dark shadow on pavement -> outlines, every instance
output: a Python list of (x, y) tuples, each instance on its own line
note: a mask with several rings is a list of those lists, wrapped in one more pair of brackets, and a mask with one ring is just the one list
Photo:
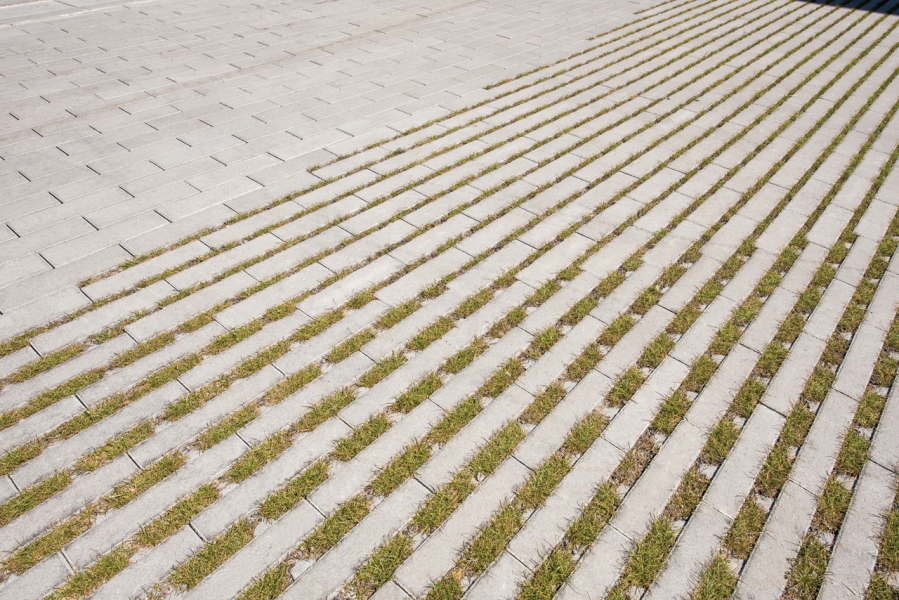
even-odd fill
[(825, 0), (802, 0), (800, 1), (824, 5), (834, 6), (881, 13), (890, 13), (899, 14), (899, 5), (893, 0), (845, 0), (842, 2), (836, 2)]

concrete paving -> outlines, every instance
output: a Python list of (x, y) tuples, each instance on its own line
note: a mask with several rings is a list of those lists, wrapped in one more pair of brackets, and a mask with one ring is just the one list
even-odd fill
[(894, 520), (899, 523), (896, 366), (899, 362), (899, 1), (695, 0), (608, 2), (241, 2), (2, 0), (0, 15), (0, 451), (0, 599), (81, 598), (399, 599), (598, 598), (859, 598), (899, 594)]

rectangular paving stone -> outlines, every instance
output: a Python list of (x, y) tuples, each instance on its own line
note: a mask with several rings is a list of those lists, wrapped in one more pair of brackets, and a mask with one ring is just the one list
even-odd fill
[(259, 281), (263, 281), (284, 273), (293, 269), (298, 265), (307, 260), (338, 245), (352, 236), (344, 229), (334, 226), (301, 242), (289, 247), (266, 259), (247, 268), (246, 272)]
[(459, 549), (455, 540), (472, 538), (481, 526), (486, 525), (493, 512), (499, 509), (504, 498), (508, 496), (510, 490), (522, 485), (531, 471), (515, 460), (507, 460), (484, 482), (472, 493), (441, 527), (429, 536), (397, 570), (394, 576), (397, 582), (405, 589), (416, 595), (422, 595), (434, 580), (452, 567)]
[[(884, 338), (885, 332), (872, 325), (869, 318), (864, 321), (855, 334), (853, 341), (840, 367), (837, 378), (832, 385), (832, 389), (843, 393), (857, 401), (862, 396), (870, 378)], [(890, 314), (895, 314), (896, 298), (889, 300), (891, 310), (887, 309)], [(869, 316), (878, 308), (873, 301), (867, 316)]]
[(635, 214), (643, 205), (632, 199), (625, 197), (617, 201), (579, 229), (579, 233), (597, 241), (608, 235), (627, 219)]
[(556, 245), (542, 256), (520, 271), (516, 276), (520, 280), (536, 288), (540, 286), (563, 270), (584, 254), (594, 246), (594, 242), (588, 238), (577, 233), (573, 234)]
[(313, 289), (334, 274), (316, 262), (289, 276), (271, 285), (218, 313), (214, 319), (229, 329), (235, 329), (265, 315), (267, 310)]
[[(371, 202), (382, 197), (387, 196), (398, 190), (402, 189), (415, 184), (433, 173), (432, 169), (425, 165), (416, 165), (408, 169), (354, 193), (367, 202)], [(416, 194), (420, 193), (416, 190)]]
[(93, 502), (139, 470), (127, 456), (120, 456), (93, 472), (76, 478), (69, 487), (12, 521), (2, 529), (3, 535), (0, 547), (0, 551), (11, 553), (21, 544), (32, 541), (54, 524), (67, 518), (83, 508), (87, 504)]
[(105, 343), (94, 347), (71, 359), (53, 368), (23, 382), (7, 386), (0, 394), (0, 409), (5, 411), (22, 405), (31, 399), (44, 392), (52, 389), (86, 371), (102, 366), (117, 355), (134, 347), (134, 341), (127, 336), (121, 335)]
[(724, 515), (701, 501), (690, 518), (690, 522), (701, 522), (705, 527), (688, 527), (678, 537), (668, 563), (650, 589), (651, 597), (666, 597), (666, 594), (677, 593), (673, 590), (692, 590), (701, 575), (700, 568), (709, 563), (714, 556), (720, 542), (720, 532), (728, 529), (730, 522)]
[(172, 251), (165, 253), (84, 287), (83, 292), (92, 299), (97, 300), (130, 288), (140, 281), (164, 272), (174, 267), (195, 259), (208, 252), (209, 248), (200, 241), (193, 241)]
[[(799, 545), (795, 540), (802, 541), (807, 531), (807, 526), (803, 526), (798, 523), (808, 523), (812, 518), (817, 507), (817, 497), (798, 485), (788, 480), (781, 491), (774, 509), (771, 513), (766, 527), (759, 539), (756, 547), (745, 567), (737, 588), (737, 594), (743, 594), (745, 590), (751, 590), (760, 597), (767, 598), (780, 597), (785, 583), (784, 575), (789, 568), (789, 560), (799, 551)], [(781, 503), (790, 506), (790, 512), (776, 510)]]
[(236, 554), (220, 566), (212, 576), (207, 578), (191, 591), (187, 597), (192, 599), (203, 598), (220, 598), (224, 595), (235, 596), (256, 577), (264, 572), (296, 546), (304, 537), (323, 521), (322, 515), (304, 500), (279, 519), (274, 526), (267, 529), (258, 535)]
[[(517, 181), (509, 186), (489, 196), (483, 200), (464, 210), (465, 214), (479, 221), (481, 221), (500, 211), (533, 191), (535, 187), (523, 181)], [(467, 188), (472, 199), (479, 195), (479, 191), (472, 188)]]
[(156, 312), (130, 324), (125, 327), (126, 332), (139, 341), (145, 341), (158, 334), (176, 327), (185, 321), (211, 308), (254, 284), (255, 280), (244, 272), (239, 272), (171, 304)]
[[(532, 292), (531, 288), (517, 281), (473, 314), (461, 322), (443, 338), (447, 343), (459, 350), (464, 349), (475, 337), (484, 335), (490, 327), (514, 308), (522, 304)], [(521, 339), (516, 334), (512, 336), (516, 339)], [(511, 345), (516, 345), (518, 341)]]
[(407, 273), (397, 280), (374, 293), (377, 298), (392, 306), (397, 306), (416, 297), (421, 291), (457, 270), (461, 269), (472, 260), (470, 256), (454, 248), (450, 248), (436, 257)]
[(358, 454), (330, 478), (309, 495), (307, 499), (324, 514), (331, 514), (345, 502), (349, 500), (370, 481), (411, 443), (423, 437), (434, 426), (439, 423), (445, 412), (441, 408), (431, 402), (424, 402), (402, 418), (370, 445)]
[(4, 378), (17, 371), (24, 365), (40, 357), (31, 346), (26, 346), (1, 358), (0, 359), (0, 378)]
[(297, 307), (310, 316), (315, 318), (328, 311), (337, 308), (346, 302), (356, 294), (400, 271), (403, 267), (402, 263), (388, 255), (384, 255), (310, 297), (299, 303)]
[(521, 208), (538, 215), (554, 207), (571, 196), (581, 191), (586, 187), (586, 183), (576, 177), (572, 176), (567, 178), (548, 189), (539, 193), (532, 198), (521, 204)]
[(608, 295), (600, 301), (599, 305), (593, 310), (593, 317), (607, 324), (612, 322), (622, 314), (626, 314), (633, 303), (646, 288), (652, 286), (662, 272), (659, 267), (651, 265), (644, 265), (630, 275)]
[(156, 303), (175, 292), (174, 288), (165, 281), (159, 281), (130, 295), (126, 296), (54, 329), (30, 339), (31, 346), (43, 355), (59, 350), (68, 345), (79, 342), (111, 325), (141, 311), (154, 308)]
[(371, 255), (403, 239), (416, 231), (416, 228), (401, 220), (392, 223), (346, 246), (340, 250), (320, 260), (320, 264), (335, 272), (354, 266)]
[(386, 409), (400, 394), (435, 370), (435, 365), (441, 364), (457, 352), (457, 348), (439, 339), (425, 350), (411, 358), (401, 367), (382, 380), (374, 388), (370, 389), (354, 403), (346, 407), (341, 411), (340, 416), (348, 425), (357, 428), (361, 426), (376, 414)]
[(628, 333), (628, 344), (616, 344), (595, 368), (612, 379), (616, 379), (628, 368), (637, 362), (645, 347), (661, 333), (670, 321), (673, 315), (667, 309), (655, 306), (635, 324)]
[(472, 457), (479, 447), (497, 431), (503, 427), (533, 400), (532, 396), (517, 386), (511, 386), (495, 401), (491, 402), (458, 434), (443, 446), (437, 454), (417, 472), (416, 479), (434, 491), (451, 478), (453, 474)]
[(509, 543), (508, 552), (531, 569), (535, 569), (554, 546), (554, 541), (562, 539), (569, 525), (592, 498), (598, 484), (606, 479), (612, 472), (624, 453), (600, 437), (575, 464), (571, 471), (547, 499), (544, 505), (531, 516), (517, 535)]
[(473, 256), (485, 251), (519, 228), (524, 226), (535, 216), (520, 208), (514, 208), (509, 212), (488, 224), (456, 244), (456, 248)]
[(533, 334), (555, 323), (577, 302), (588, 294), (599, 283), (599, 279), (588, 273), (581, 273), (575, 279), (563, 286), (561, 290), (556, 293), (534, 311), (529, 314), (526, 319), (519, 324), (519, 328)]
[(262, 330), (222, 352), (205, 358), (199, 365), (179, 377), (179, 381), (190, 391), (194, 391), (236, 368), (245, 361), (282, 341), (287, 339), (311, 320), (308, 316), (300, 312), (296, 312), (288, 316), (267, 325)]
[(143, 592), (146, 581), (158, 581), (164, 579), (170, 572), (170, 560), (173, 556), (185, 559), (202, 549), (203, 541), (191, 527), (184, 527), (149, 552), (139, 557), (126, 569), (102, 585), (94, 594), (94, 598), (111, 600), (124, 597), (131, 597)]
[(237, 242), (259, 230), (293, 217), (298, 213), (303, 211), (302, 207), (294, 202), (289, 201), (225, 227), (200, 239), (202, 242), (212, 248), (219, 248), (227, 244)]
[(285, 241), (291, 240), (308, 234), (336, 220), (349, 215), (365, 207), (365, 202), (354, 196), (349, 197), (328, 204), (273, 230), (272, 234)]
[(98, 554), (103, 554), (119, 541), (133, 533), (159, 515), (183, 496), (190, 493), (199, 485), (221, 472), (247, 448), (242, 442), (235, 438), (229, 438), (201, 456), (190, 462), (163, 483), (153, 487), (134, 501), (108, 515), (106, 519), (68, 545), (64, 550), (67, 558), (75, 565), (82, 568), (92, 563)]
[(530, 255), (534, 250), (528, 246), (515, 240), (479, 263), (475, 268), (468, 271), (448, 284), (448, 288), (465, 296), (469, 296), (484, 288)]
[(445, 221), (429, 229), (424, 234), (413, 239), (392, 251), (391, 255), (408, 265), (426, 258), (452, 240), (459, 238), (466, 232), (477, 225), (476, 221), (463, 214), (457, 214)]
[(568, 365), (572, 363), (592, 342), (596, 340), (605, 328), (605, 324), (588, 315), (568, 332), (545, 354), (518, 379), (517, 384), (530, 393), (536, 396), (564, 372)]
[(341, 320), (310, 340), (298, 345), (285, 355), (272, 363), (279, 370), (287, 374), (294, 373), (304, 368), (311, 363), (318, 360), (326, 354), (335, 346), (373, 324), (389, 307), (380, 301), (372, 301), (361, 309), (354, 311)]
[(558, 448), (560, 436), (564, 438), (574, 425), (598, 405), (614, 382), (598, 371), (592, 371), (579, 382), (577, 386), (560, 402), (556, 410), (550, 413), (528, 436), (528, 443), (519, 447), (515, 453), (516, 458), (534, 470), (538, 468), (548, 454)]
[(777, 376), (771, 383), (766, 394), (762, 401), (765, 405), (785, 416), (789, 414), (793, 407), (825, 348), (825, 342), (803, 332), (792, 347)]
[(464, 186), (442, 195), (426, 203), (420, 207), (403, 216), (403, 220), (419, 228), (433, 222), (439, 221), (444, 218), (447, 214), (455, 212), (466, 204), (470, 204), (478, 195), (474, 189), (469, 186)]
[(647, 378), (645, 383), (618, 412), (603, 432), (602, 438), (623, 451), (629, 451), (649, 427), (662, 404), (687, 376), (689, 368), (678, 361), (668, 358)]
[(214, 204), (204, 208), (188, 216), (184, 216), (168, 224), (120, 242), (121, 246), (133, 255), (137, 256), (151, 252), (159, 248), (175, 244), (206, 229), (218, 227), (237, 215), (234, 211), (223, 204)]
[(864, 597), (868, 589), (880, 549), (877, 540), (883, 527), (883, 515), (889, 511), (894, 496), (895, 474), (873, 462), (866, 462), (854, 491), (852, 500), (836, 541), (820, 593), (822, 599), (853, 597)]
[(689, 330), (679, 340), (677, 347), (672, 351), (671, 356), (687, 364), (691, 364), (702, 355), (716, 334), (719, 328), (725, 324), (734, 310), (738, 306), (735, 301), (720, 295), (700, 316)]
[(895, 400), (899, 392), (899, 388), (893, 386), (883, 413), (871, 447), (869, 453), (870, 460), (889, 470), (896, 471), (899, 467), (899, 459), (896, 455), (896, 448), (887, 441), (895, 438), (890, 437), (896, 430), (898, 425), (895, 416), (897, 412), (897, 404)]
[(110, 372), (101, 380), (78, 391), (76, 396), (88, 407), (95, 406), (101, 401), (136, 384), (152, 373), (183, 357), (199, 350), (219, 336), (225, 334), (226, 330), (217, 323), (213, 322), (192, 333), (183, 335), (167, 346), (127, 366)]
[[(109, 246), (97, 250), (86, 256), (81, 256), (54, 269), (40, 273), (0, 289), (0, 306), (4, 312), (4, 316), (16, 314), (18, 319), (25, 324), (23, 330), (35, 325), (47, 323), (79, 307), (72, 307), (70, 299), (66, 297), (69, 287), (74, 287), (84, 279), (99, 271), (110, 269), (131, 258), (129, 254), (119, 246)], [(41, 301), (46, 302), (49, 296), (54, 296), (55, 303), (44, 307), (42, 314), (29, 315)], [(35, 316), (43, 319), (27, 325)]]
[(154, 212), (138, 216), (83, 235), (61, 243), (42, 251), (41, 255), (56, 268), (73, 261), (116, 246), (114, 241), (120, 239), (127, 239), (164, 226), (170, 223), (167, 219)]
[(352, 578), (354, 573), (377, 547), (397, 532), (410, 519), (414, 516), (414, 511), (425, 501), (429, 490), (413, 478), (407, 481), (374, 509), (368, 518), (355, 528), (328, 553), (300, 576), (285, 593), (285, 598), (327, 598), (347, 580)]
[(377, 337), (363, 346), (362, 353), (376, 361), (383, 360), (396, 351), (401, 351), (406, 342), (441, 317), (452, 313), (465, 298), (453, 291), (448, 291), (437, 298), (425, 304), (418, 310), (389, 329), (380, 333)]
[(277, 248), (281, 243), (280, 239), (271, 234), (265, 234), (237, 246), (167, 278), (166, 280), (175, 288), (179, 290), (185, 290), (202, 283), (209, 282), (219, 275), (246, 261), (253, 259)]
[(274, 406), (264, 408), (261, 415), (240, 429), (240, 436), (249, 444), (254, 445), (263, 441), (273, 434), (286, 428), (294, 422), (302, 418), (313, 405), (343, 386), (348, 381), (354, 381), (370, 368), (375, 362), (361, 352), (357, 352), (324, 373), (309, 384)]
[(44, 434), (82, 411), (84, 407), (75, 396), (69, 396), (36, 414), (22, 420), (6, 429), (4, 437), (0, 442), (0, 451), (5, 452), (16, 446), (24, 444), (31, 440)]
[(16, 579), (11, 581), (0, 590), (0, 598), (11, 600), (18, 600), (24, 598), (39, 598), (48, 594), (58, 585), (64, 582), (70, 575), (70, 567), (61, 553), (56, 552), (45, 559), (35, 567)]
[(584, 262), (581, 268), (601, 279), (606, 277), (610, 273), (620, 267), (622, 263), (652, 237), (650, 233), (638, 228), (630, 227), (624, 231), (607, 244), (598, 252)]
[[(359, 234), (392, 218), (398, 213), (405, 211), (425, 200), (424, 196), (414, 190), (409, 190), (375, 205), (341, 223), (340, 227), (354, 235)], [(371, 202), (371, 199), (361, 198), (367, 202)]]
[(42, 454), (21, 466), (11, 473), (12, 480), (22, 489), (29, 487), (58, 471), (68, 468), (80, 458), (114, 437), (127, 431), (140, 423), (161, 413), (165, 406), (176, 400), (185, 390), (181, 384), (175, 381), (154, 391), (79, 433), (47, 448)]

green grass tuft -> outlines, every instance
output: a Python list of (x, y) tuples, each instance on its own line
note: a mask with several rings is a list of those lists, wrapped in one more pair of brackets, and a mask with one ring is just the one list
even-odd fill
[(788, 575), (785, 595), (791, 598), (812, 600), (816, 598), (824, 579), (825, 573), (830, 556), (829, 550), (815, 538), (809, 536), (803, 543)]
[(382, 360), (372, 367), (359, 379), (359, 386), (367, 388), (371, 388), (392, 373), (406, 362), (405, 355), (395, 353), (387, 358)]
[(731, 568), (725, 554), (718, 554), (704, 567), (696, 589), (691, 600), (726, 600), (731, 598), (736, 587), (737, 579), (736, 575)]
[(746, 560), (753, 549), (767, 519), (767, 513), (750, 497), (744, 504), (733, 523), (724, 541), (724, 546), (734, 554), (737, 558)]
[(681, 391), (677, 391), (668, 398), (663, 404), (653, 421), (652, 427), (661, 432), (670, 435), (686, 413), (692, 404), (688, 397)]
[(170, 577), (170, 581), (177, 586), (183, 586), (187, 589), (192, 589), (226, 560), (253, 539), (254, 527), (249, 521), (239, 520), (225, 532), (208, 544), (186, 561), (174, 569)]
[(353, 431), (351, 435), (338, 441), (332, 453), (335, 458), (343, 462), (349, 461), (391, 427), (392, 423), (386, 416), (380, 414), (374, 416), (365, 423)]
[(644, 382), (646, 378), (639, 369), (632, 367), (623, 374), (613, 386), (607, 396), (607, 402), (614, 407), (621, 407), (629, 401)]
[(303, 541), (302, 546), (304, 553), (311, 557), (316, 558), (320, 557), (332, 547), (370, 512), (370, 504), (368, 499), (362, 496), (356, 496), (342, 505)]
[(356, 571), (354, 578), (349, 587), (355, 598), (368, 598), (385, 583), (390, 579), (397, 568), (412, 552), (411, 540), (403, 534), (395, 536), (378, 548), (364, 565)]
[(267, 498), (259, 508), (259, 513), (264, 517), (271, 520), (277, 519), (292, 508), (328, 478), (329, 474), (329, 464), (324, 461), (319, 461), (309, 467), (279, 490)]

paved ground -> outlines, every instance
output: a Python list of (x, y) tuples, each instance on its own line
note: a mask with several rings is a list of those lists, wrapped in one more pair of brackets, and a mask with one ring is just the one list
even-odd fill
[(894, 385), (899, 359), (899, 0), (846, 4), (789, 0), (676, 0), (644, 3), (447, 1), (443, 2), (195, 3), (152, 0), (123, 4), (41, 0), (0, 4), (0, 181), (0, 452), (0, 598), (379, 598), (896, 598), (899, 593), (899, 386)]

